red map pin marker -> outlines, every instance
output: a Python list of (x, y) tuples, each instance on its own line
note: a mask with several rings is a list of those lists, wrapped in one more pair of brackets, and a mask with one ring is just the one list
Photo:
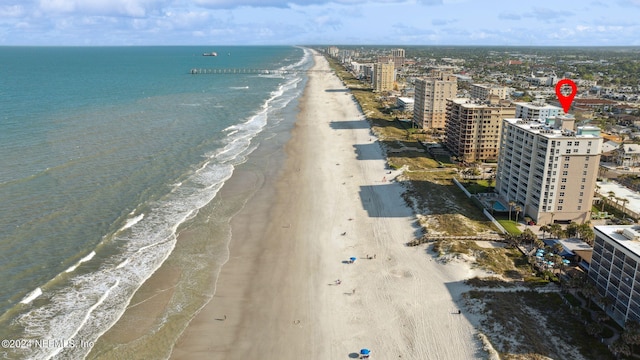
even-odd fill
[[(572, 103), (577, 93), (577, 86), (572, 80), (568, 79), (563, 79), (557, 82), (556, 89), (556, 94), (559, 101), (565, 113), (568, 113)], [(569, 85), (571, 88), (571, 93), (566, 96), (561, 92), (563, 85)]]

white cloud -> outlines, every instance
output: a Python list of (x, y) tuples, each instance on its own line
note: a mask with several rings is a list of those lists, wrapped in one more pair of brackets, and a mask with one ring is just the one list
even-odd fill
[(40, 8), (47, 13), (69, 13), (105, 16), (120, 16), (143, 17), (161, 6), (162, 2), (157, 0), (40, 0)]
[(0, 6), (0, 17), (7, 18), (15, 18), (20, 17), (25, 15), (25, 10), (23, 6), (21, 5), (8, 5), (4, 6)]

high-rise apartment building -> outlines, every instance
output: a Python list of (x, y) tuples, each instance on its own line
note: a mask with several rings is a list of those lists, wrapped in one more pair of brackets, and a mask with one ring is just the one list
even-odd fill
[(472, 84), (470, 90), (470, 97), (476, 99), (487, 100), (492, 95), (497, 96), (498, 99), (506, 99), (507, 95), (507, 88), (502, 86), (489, 85), (481, 84)]
[(389, 91), (393, 89), (395, 78), (394, 62), (387, 62), (385, 63), (375, 63), (373, 70), (373, 87), (374, 91)]
[(444, 130), (447, 113), (447, 99), (451, 99), (456, 98), (457, 90), (457, 78), (451, 73), (440, 70), (432, 70), (430, 77), (422, 79), (417, 79), (415, 83), (414, 110), (413, 122), (419, 127), (425, 129)]
[(609, 316), (622, 326), (628, 321), (640, 321), (640, 226), (634, 225), (613, 225), (609, 226), (594, 226), (595, 238), (594, 247), (588, 273), (589, 279), (594, 282), (600, 296), (609, 298), (614, 301), (606, 310)]
[(391, 56), (393, 60), (396, 69), (400, 69), (404, 66), (405, 58), (405, 50), (400, 48), (396, 49), (392, 49), (391, 52)]
[(526, 120), (544, 119), (561, 115), (560, 111), (562, 111), (561, 108), (544, 103), (538, 102), (515, 102), (516, 108), (516, 113), (515, 117)]
[(405, 57), (405, 50), (401, 48), (397, 48), (399, 49), (392, 49), (391, 51), (391, 55), (394, 57)]
[(507, 101), (500, 102), (478, 101), (464, 98), (448, 99), (447, 108), (448, 113), (445, 128), (447, 148), (461, 160), (466, 162), (487, 161), (497, 160), (500, 141), (500, 132), (504, 118), (514, 118), (516, 108)]
[(528, 215), (540, 224), (570, 221), (582, 223), (590, 219), (590, 214), (598, 169), (602, 143), (602, 139), (598, 128), (590, 127), (578, 127), (577, 131), (573, 130), (574, 118), (565, 116), (542, 120), (505, 119), (503, 123), (496, 180), (496, 190), (506, 202), (513, 201), (522, 208), (522, 215)]

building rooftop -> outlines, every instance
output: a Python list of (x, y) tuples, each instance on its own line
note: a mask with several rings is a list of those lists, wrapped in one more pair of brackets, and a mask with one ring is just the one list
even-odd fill
[(603, 226), (595, 226), (594, 228), (633, 253), (638, 256), (640, 256), (640, 226), (636, 225), (607, 225)]
[(608, 195), (611, 191), (616, 198), (627, 199), (628, 201), (625, 205), (626, 208), (636, 213), (640, 213), (640, 193), (634, 191), (614, 181), (607, 181), (605, 182), (598, 182), (596, 183), (598, 187), (596, 191), (604, 197), (608, 197)]
[(518, 105), (524, 107), (531, 109), (536, 109), (540, 110), (547, 109), (553, 109), (562, 110), (562, 109), (556, 106), (550, 105), (551, 104), (532, 102), (516, 102), (514, 103), (517, 107)]
[(453, 102), (453, 103), (461, 105), (463, 107), (473, 108), (484, 107), (498, 108), (505, 107), (509, 107), (513, 108), (509, 100), (502, 100), (496, 103), (492, 103), (488, 100), (475, 99), (469, 98), (457, 98), (449, 100)]
[[(519, 118), (508, 118), (504, 120), (512, 124), (532, 133), (540, 134), (546, 137), (551, 138), (571, 137), (578, 138), (592, 138), (597, 139), (601, 138), (598, 134), (591, 132), (585, 132), (562, 129), (558, 129), (550, 126), (547, 120), (540, 119), (526, 120)], [(580, 126), (578, 130), (582, 130)]]

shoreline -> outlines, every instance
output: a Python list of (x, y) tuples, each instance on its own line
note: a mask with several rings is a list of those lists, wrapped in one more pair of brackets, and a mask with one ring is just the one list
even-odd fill
[[(171, 359), (244, 359), (250, 356), (268, 359), (297, 359), (303, 354), (316, 358), (357, 357), (360, 348), (371, 348), (373, 355), (383, 358), (424, 359), (467, 359), (481, 357), (483, 352), (468, 314), (459, 314), (456, 303), (468, 288), (462, 281), (475, 273), (467, 267), (440, 264), (422, 247), (408, 248), (404, 244), (413, 238), (417, 229), (415, 216), (402, 199), (403, 186), (391, 180), (401, 172), (387, 172), (384, 153), (353, 97), (334, 73), (311, 73), (299, 104), (300, 112), (285, 148), (287, 156), (279, 176), (264, 179), (255, 194), (231, 220), (232, 236), (229, 260), (221, 269), (213, 298), (192, 320), (180, 337), (171, 354)], [(326, 59), (314, 52), (315, 69), (329, 69)], [(358, 259), (353, 264), (348, 261), (352, 255)]]

